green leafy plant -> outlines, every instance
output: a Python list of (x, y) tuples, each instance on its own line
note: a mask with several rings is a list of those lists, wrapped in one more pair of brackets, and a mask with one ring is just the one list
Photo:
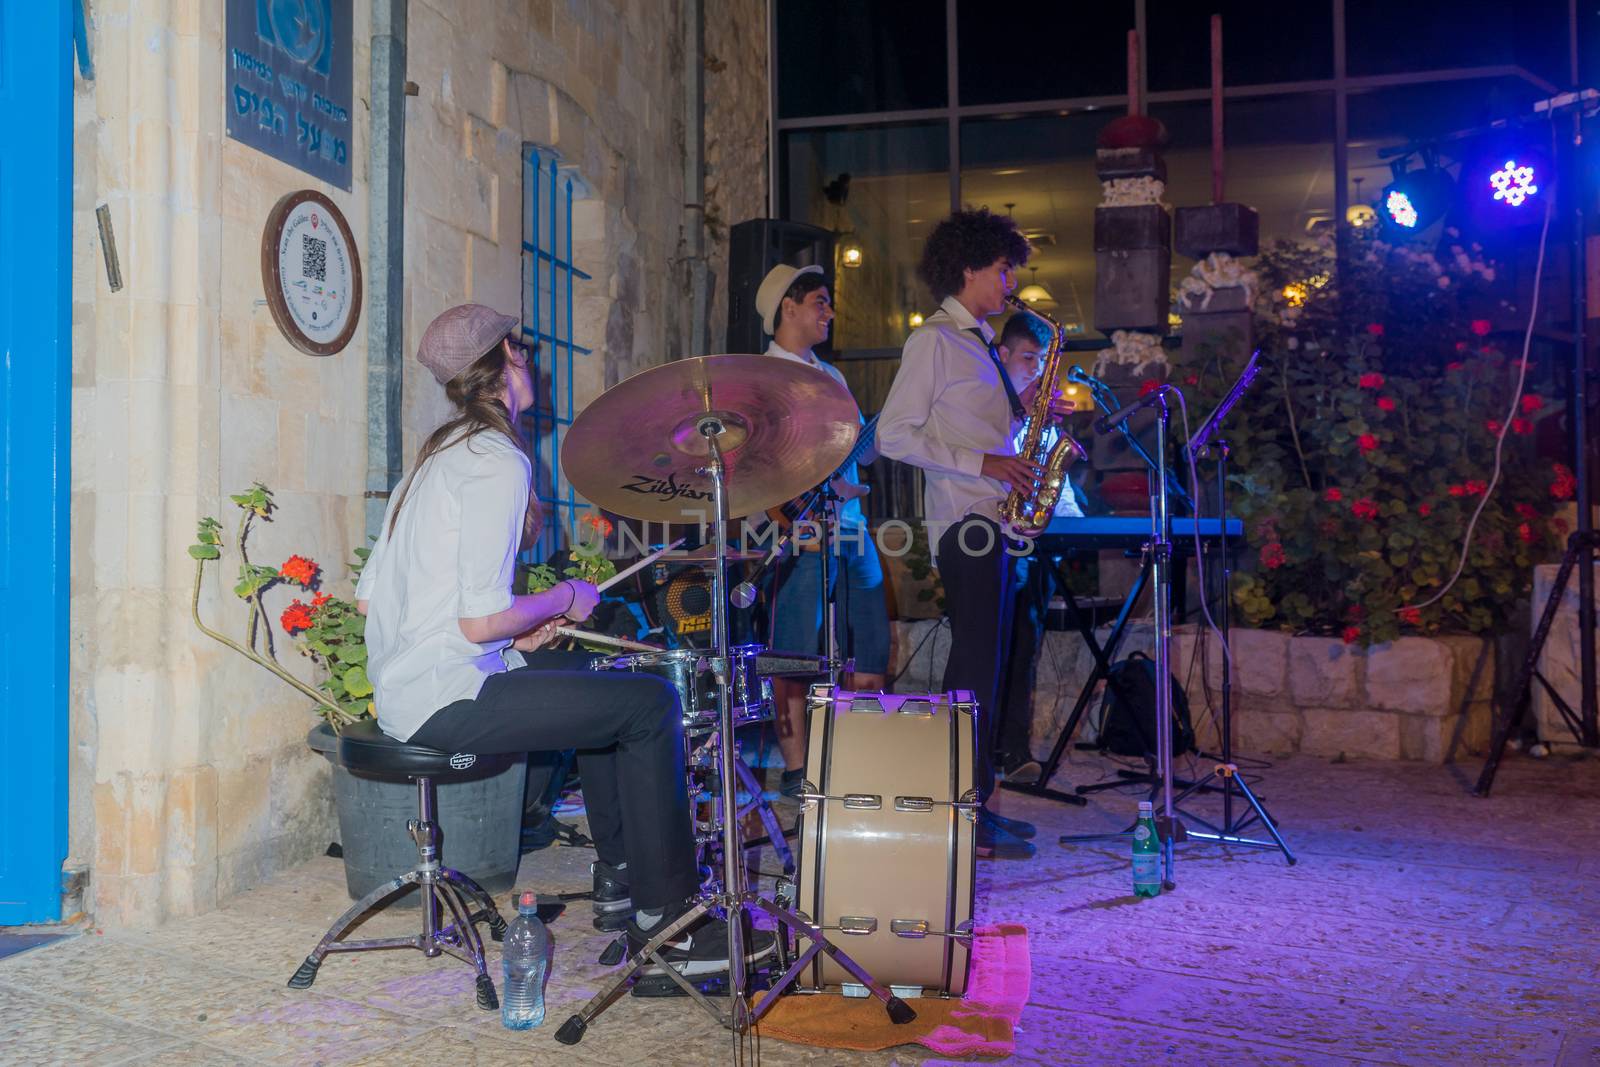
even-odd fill
[[(278, 568), (251, 563), (246, 542), (255, 521), (269, 521), (276, 507), (270, 489), (257, 482), (248, 491), (229, 497), (241, 513), (234, 542), (241, 563), (233, 593), (247, 604), (246, 638), (239, 642), (204, 624), (198, 608), (206, 564), (222, 559), (222, 524), (213, 517), (203, 517), (197, 524), (196, 542), (187, 551), (196, 562), (191, 608), (194, 621), (202, 633), (253, 661), (313, 701), (317, 710), (334, 728), (373, 715), (372, 686), (365, 673), (364, 620), (352, 602), (316, 591), (308, 604), (297, 597), (280, 615), (280, 625), (294, 639), (298, 649), (322, 667), (318, 688), (312, 688), (282, 667), (273, 650), (262, 594), (277, 584), (296, 585), (309, 593), (319, 585), (320, 567), (308, 557), (293, 554)], [(350, 568), (354, 577), (365, 562), (369, 551), (360, 547)]]
[[(1484, 632), (1508, 623), (1515, 602), (1530, 588), (1532, 564), (1546, 557), (1566, 532), (1553, 512), (1575, 491), (1570, 470), (1537, 454), (1538, 424), (1559, 412), (1559, 404), (1529, 387), (1510, 410), (1521, 362), (1492, 339), (1494, 319), (1511, 311), (1496, 295), (1494, 269), (1473, 247), (1451, 246), (1443, 257), (1353, 232), (1346, 262), (1336, 270), (1332, 246), (1277, 244), (1256, 264), (1263, 281), (1256, 308), (1262, 361), (1259, 377), (1223, 427), (1232, 449), (1230, 505), (1245, 519), (1252, 553), (1235, 575), (1233, 594), (1243, 622), (1265, 628), (1341, 635), (1346, 642), (1388, 641), (1404, 633)], [(1219, 400), (1242, 367), (1213, 354), (1175, 371), (1195, 412), (1205, 412)], [(1469, 523), (1482, 503), (1459, 581), (1435, 601), (1455, 571)], [(1492, 493), (1489, 484), (1503, 429), (1502, 474)]]

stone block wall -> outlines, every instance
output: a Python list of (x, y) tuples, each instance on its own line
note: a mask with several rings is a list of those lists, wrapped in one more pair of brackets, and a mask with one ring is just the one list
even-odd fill
[[(366, 321), (344, 352), (322, 359), (298, 353), (276, 330), (260, 289), (259, 248), (265, 216), (284, 192), (317, 187), (343, 209), (366, 265), (370, 0), (354, 0), (352, 190), (337, 190), (225, 137), (223, 4), (209, 0), (101, 0), (91, 7), (95, 81), (77, 81), (75, 123), (72, 521), (70, 866), (89, 870), (88, 905), (106, 926), (142, 925), (197, 912), (324, 848), (336, 835), (326, 763), (303, 742), (314, 719), (301, 698), (262, 670), (197, 634), (188, 615), (194, 569), (185, 552), (199, 515), (217, 515), (230, 530), (239, 515), (225, 497), (259, 479), (276, 491), (280, 512), (252, 538), (253, 561), (273, 564), (298, 551), (323, 564), (325, 589), (347, 595), (349, 550), (362, 542), (366, 433)], [(578, 364), (577, 406), (636, 369), (685, 353), (683, 158), (685, 118), (681, 5), (650, 0), (410, 0), (407, 77), (418, 89), (406, 102), (404, 449), (409, 456), (446, 411), (442, 389), (408, 357), (434, 314), (466, 299), (521, 311), (524, 145), (552, 149), (587, 190), (574, 216), (575, 259), (595, 277), (576, 292), (575, 337), (596, 353)], [(706, 0), (707, 140), (719, 217), (759, 214), (765, 201), (765, 7), (757, 0)], [(204, 617), (234, 634), (242, 617), (228, 576), (213, 569), (199, 596)], [(110, 208), (126, 287), (109, 291), (94, 219), (97, 204)], [(278, 659), (308, 681), (311, 669), (279, 632)], [(274, 620), (288, 597), (268, 598)], [(707, 244), (725, 258), (726, 237)]]
[[(1306, 754), (1333, 757), (1417, 760), (1436, 763), (1486, 752), (1491, 725), (1494, 666), (1489, 643), (1473, 637), (1408, 638), (1362, 650), (1333, 639), (1237, 628), (1231, 630), (1234, 750), (1247, 755)], [(1037, 665), (1031, 734), (1035, 753), (1046, 754), (1065, 723), (1094, 661), (1077, 634), (1047, 631)], [(1219, 746), (1222, 652), (1215, 635), (1198, 636), (1195, 626), (1176, 627), (1170, 649), (1172, 671), (1184, 688), (1201, 748), (1215, 752)], [(949, 646), (949, 629), (940, 619), (894, 623), (894, 671), (904, 671), (897, 689), (904, 692), (938, 688)], [(1117, 658), (1137, 650), (1153, 656), (1152, 627), (1135, 622), (1129, 626)], [(1099, 706), (1097, 694), (1074, 740), (1091, 740)]]

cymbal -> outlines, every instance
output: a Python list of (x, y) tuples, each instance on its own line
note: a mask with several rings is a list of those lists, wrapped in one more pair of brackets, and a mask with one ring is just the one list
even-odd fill
[[(698, 548), (678, 553), (670, 553), (663, 557), (665, 561), (670, 562), (710, 564), (715, 562), (715, 545), (705, 545)], [(725, 550), (725, 563), (755, 562), (763, 560), (767, 557), (768, 552), (740, 548), (730, 545)]]
[(571, 485), (592, 503), (617, 514), (643, 520), (700, 524), (714, 520), (711, 479), (702, 472), (711, 455), (701, 424), (713, 417), (725, 428), (718, 440), (727, 464), (725, 482), (729, 519), (754, 514), (799, 496), (831, 474), (849, 454), (859, 431), (859, 410), (849, 392), (825, 372), (793, 360), (765, 356), (729, 354), (689, 358), (649, 368), (610, 388), (578, 416), (565, 436), (561, 454), (562, 468)]

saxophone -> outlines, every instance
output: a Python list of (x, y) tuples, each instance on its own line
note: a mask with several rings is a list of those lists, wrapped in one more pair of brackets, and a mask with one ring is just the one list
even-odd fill
[(1018, 455), (1044, 468), (1041, 479), (1028, 487), (1014, 486), (998, 510), (1002, 521), (1020, 536), (1032, 538), (1044, 531), (1053, 515), (1065, 481), (1065, 468), (1073, 459), (1086, 460), (1087, 454), (1082, 445), (1063, 430), (1052, 448), (1044, 449), (1044, 432), (1050, 421), (1050, 403), (1056, 391), (1064, 339), (1064, 330), (1054, 319), (1031, 307), (1013, 295), (1006, 295), (1006, 302), (1018, 311), (1033, 315), (1051, 328), (1051, 339), (1043, 358), (1036, 397), (1027, 418), (1024, 436)]

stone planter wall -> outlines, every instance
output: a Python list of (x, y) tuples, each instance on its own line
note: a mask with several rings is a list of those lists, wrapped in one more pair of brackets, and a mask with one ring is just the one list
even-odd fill
[[(1307, 754), (1334, 757), (1421, 760), (1436, 763), (1486, 752), (1491, 727), (1494, 668), (1490, 644), (1474, 637), (1408, 638), (1364, 649), (1331, 638), (1295, 637), (1274, 631), (1232, 629), (1234, 748), (1243, 755)], [(1035, 753), (1044, 756), (1065, 722), (1093, 660), (1077, 634), (1049, 631), (1040, 654), (1035, 682), (1032, 735)], [(1218, 746), (1218, 726), (1207, 704), (1220, 715), (1221, 649), (1215, 638), (1198, 642), (1194, 626), (1177, 627), (1171, 647), (1172, 670), (1184, 687), (1201, 748), (1214, 752)], [(895, 621), (893, 655), (901, 693), (936, 688), (941, 680), (950, 634), (942, 620)], [(1131, 623), (1118, 654), (1152, 649), (1152, 627)], [(1100, 702), (1096, 696), (1074, 740), (1092, 740)]]

